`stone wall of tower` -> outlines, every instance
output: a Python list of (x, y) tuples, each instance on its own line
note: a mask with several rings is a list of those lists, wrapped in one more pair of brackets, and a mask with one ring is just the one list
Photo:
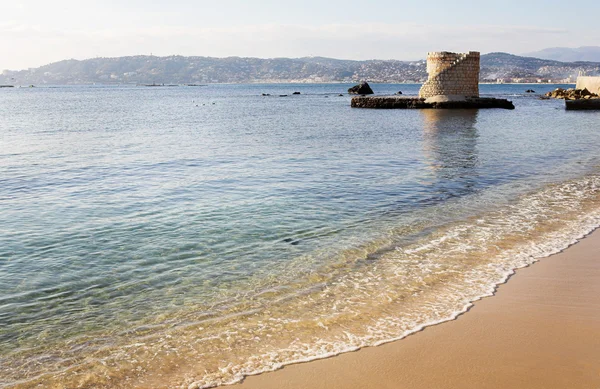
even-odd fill
[(479, 86), (480, 56), (479, 52), (460, 53), (440, 52), (430, 52), (427, 57), (427, 65), (428, 79), (421, 88), (419, 96), (423, 98), (427, 98), (440, 95), (447, 96), (479, 97)]

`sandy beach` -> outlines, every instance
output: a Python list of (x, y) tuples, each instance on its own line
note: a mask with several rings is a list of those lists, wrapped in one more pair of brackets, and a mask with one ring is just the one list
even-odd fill
[(506, 283), (499, 286), (495, 296), (478, 301), (469, 311), (452, 321), (433, 326), (402, 340), (376, 347), (367, 348), (328, 359), (288, 366), (278, 371), (250, 377), (236, 387), (241, 389), (346, 388), (545, 388), (600, 388), (600, 230), (592, 234), (563, 252), (541, 260), (533, 265), (519, 270)]

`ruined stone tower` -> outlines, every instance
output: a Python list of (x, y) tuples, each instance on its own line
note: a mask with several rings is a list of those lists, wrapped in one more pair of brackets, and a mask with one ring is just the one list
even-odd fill
[(436, 96), (447, 96), (455, 98), (475, 97), (479, 97), (480, 52), (459, 53), (443, 52), (429, 52), (427, 58), (427, 65), (428, 79), (421, 88), (419, 94), (420, 98), (428, 98)]

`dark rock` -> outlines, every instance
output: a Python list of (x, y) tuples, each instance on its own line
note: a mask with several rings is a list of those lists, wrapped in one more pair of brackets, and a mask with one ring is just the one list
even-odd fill
[(301, 93), (297, 91), (292, 93), (294, 95), (300, 95)]
[(340, 97), (341, 97), (345, 96), (342, 94), (337, 95)]
[(367, 82), (361, 82), (361, 83), (352, 87), (348, 89), (348, 93), (353, 94), (365, 95), (370, 94), (374, 94), (373, 90), (371, 88)]
[(398, 91), (397, 93), (396, 91), (396, 95), (402, 95), (403, 94), (402, 91)]

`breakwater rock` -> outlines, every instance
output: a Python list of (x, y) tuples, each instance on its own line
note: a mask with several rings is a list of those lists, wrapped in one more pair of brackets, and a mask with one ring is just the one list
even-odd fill
[(490, 108), (515, 109), (514, 104), (510, 101), (505, 99), (487, 98), (468, 98), (459, 100), (447, 99), (434, 100), (415, 97), (384, 96), (357, 97), (352, 98), (351, 103), (351, 107), (358, 108), (385, 109), (486, 109)]
[(572, 88), (568, 89), (557, 88), (554, 91), (546, 93), (545, 96), (550, 98), (570, 100), (587, 99), (591, 99), (600, 97), (596, 94), (591, 92), (586, 89), (576, 89)]

